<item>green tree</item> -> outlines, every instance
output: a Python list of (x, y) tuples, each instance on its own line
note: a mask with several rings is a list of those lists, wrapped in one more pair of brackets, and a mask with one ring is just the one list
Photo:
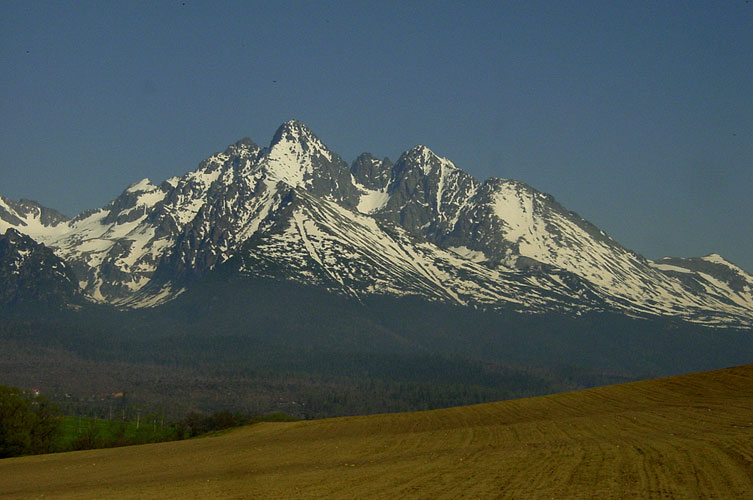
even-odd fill
[(29, 454), (34, 454), (50, 452), (60, 423), (60, 416), (55, 406), (44, 397), (36, 395), (29, 391), (23, 391), (19, 389), (0, 385), (0, 458)]
[(76, 450), (83, 450), (92, 449), (100, 447), (100, 430), (96, 418), (87, 419), (87, 420), (82, 429), (79, 429), (79, 433), (72, 446)]

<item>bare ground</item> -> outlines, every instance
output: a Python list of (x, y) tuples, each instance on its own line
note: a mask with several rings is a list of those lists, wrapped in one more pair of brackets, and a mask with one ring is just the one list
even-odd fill
[(429, 499), (753, 499), (753, 364), (735, 368), (528, 399), (425, 412), (330, 419), (289, 423), (266, 423), (240, 429), (220, 436), (178, 442), (0, 460), (0, 499), (66, 498), (77, 499), (373, 499), (396, 498)]

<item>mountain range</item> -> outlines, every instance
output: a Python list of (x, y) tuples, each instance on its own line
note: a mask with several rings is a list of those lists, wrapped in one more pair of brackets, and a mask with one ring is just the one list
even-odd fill
[(0, 199), (0, 273), (5, 303), (28, 299), (30, 289), (60, 290), (66, 304), (103, 303), (122, 309), (152, 308), (171, 301), (220, 268), (238, 275), (312, 285), (359, 301), (374, 296), (408, 296), (475, 309), (509, 311), (527, 314), (554, 312), (575, 316), (594, 311), (614, 312), (632, 317), (666, 317), (713, 327), (753, 327), (753, 276), (717, 254), (690, 258), (669, 257), (652, 261), (622, 246), (603, 231), (561, 205), (553, 197), (516, 180), (491, 178), (482, 182), (422, 145), (406, 151), (395, 162), (364, 153), (349, 165), (300, 121), (287, 121), (276, 131), (268, 147), (262, 148), (246, 137), (206, 159), (193, 171), (155, 185), (147, 178), (132, 184), (107, 205), (69, 218), (34, 201)]

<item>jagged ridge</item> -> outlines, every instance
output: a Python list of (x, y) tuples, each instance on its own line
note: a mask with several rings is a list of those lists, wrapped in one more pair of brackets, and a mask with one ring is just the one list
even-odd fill
[(323, 286), (332, 291), (359, 297), (370, 294), (415, 295), (477, 307), (508, 308), (528, 312), (617, 309), (631, 315), (667, 315), (710, 325), (753, 325), (753, 276), (717, 256), (694, 259), (663, 259), (654, 263), (620, 245), (602, 231), (560, 205), (554, 198), (518, 181), (491, 178), (482, 183), (423, 145), (410, 149), (394, 163), (364, 153), (349, 166), (300, 122), (288, 121), (277, 130), (268, 148), (262, 149), (247, 137), (202, 162), (196, 170), (154, 186), (147, 178), (132, 185), (106, 207), (81, 214), (70, 220), (33, 202), (0, 199), (0, 232), (11, 227), (50, 247), (71, 265), (87, 298), (126, 307), (152, 306), (172, 299), (197, 278), (234, 258), (239, 262), (238, 271), (250, 275), (288, 279)]

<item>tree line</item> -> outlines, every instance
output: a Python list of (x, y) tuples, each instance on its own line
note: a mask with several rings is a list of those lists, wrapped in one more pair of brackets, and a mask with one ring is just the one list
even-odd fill
[(185, 439), (230, 428), (266, 421), (293, 421), (298, 419), (281, 412), (260, 416), (222, 410), (209, 414), (192, 412), (180, 419), (166, 422), (163, 416), (147, 414), (135, 421), (110, 420), (69, 416), (62, 415), (56, 405), (34, 391), (0, 385), (0, 458), (65, 451), (113, 447)]

